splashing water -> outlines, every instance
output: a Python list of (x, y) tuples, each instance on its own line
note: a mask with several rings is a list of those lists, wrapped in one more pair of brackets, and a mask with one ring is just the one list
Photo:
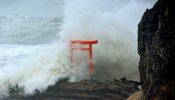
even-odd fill
[[(63, 22), (53, 18), (53, 20), (49, 19), (39, 19), (28, 17), (26, 22), (26, 18), (22, 17), (15, 17), (23, 21), (14, 21), (8, 18), (4, 19), (0, 18), (0, 38), (0, 95), (5, 96), (9, 95), (9, 88), (17, 85), (21, 88), (25, 88), (24, 89), (25, 94), (31, 94), (37, 89), (41, 91), (45, 90), (49, 85), (53, 85), (57, 81), (64, 78), (68, 78), (72, 81), (77, 81), (89, 78), (88, 74), (88, 66), (87, 53), (81, 52), (75, 55), (77, 61), (73, 68), (71, 68), (72, 64), (70, 63), (69, 52), (69, 41), (73, 39), (89, 40), (94, 39), (99, 40), (99, 44), (93, 46), (94, 70), (93, 79), (100, 81), (109, 80), (115, 78), (120, 78), (125, 76), (130, 79), (138, 80), (138, 63), (139, 57), (137, 53), (137, 25), (145, 9), (152, 6), (153, 2), (148, 2), (133, 0), (74, 0), (66, 0), (64, 4), (64, 18)], [(6, 29), (3, 25), (3, 20), (11, 20), (10, 23), (14, 23), (17, 29), (13, 27)], [(33, 25), (28, 20), (32, 20)], [(63, 26), (60, 28), (60, 22)], [(48, 40), (52, 40), (53, 42), (48, 42)], [(5, 32), (9, 32), (6, 36)], [(54, 37), (60, 38), (56, 40)], [(61, 29), (60, 32), (56, 29)], [(12, 25), (7, 23), (6, 25)], [(33, 41), (31, 42), (25, 42), (27, 41)], [(14, 45), (12, 43), (15, 41)]]
[(68, 41), (74, 39), (87, 40), (91, 40), (95, 39), (99, 40), (99, 44), (94, 46), (94, 64), (95, 68), (94, 75), (94, 79), (102, 81), (109, 79), (108, 80), (115, 78), (120, 78), (124, 76), (130, 79), (138, 80), (138, 65), (139, 57), (137, 53), (137, 25), (146, 8), (151, 6), (154, 3), (150, 2), (146, 2), (142, 1), (139, 2), (135, 0), (97, 0), (85, 0), (87, 1), (78, 0), (72, 1), (66, 0), (65, 7), (65, 15), (64, 22), (60, 36), (63, 41)]

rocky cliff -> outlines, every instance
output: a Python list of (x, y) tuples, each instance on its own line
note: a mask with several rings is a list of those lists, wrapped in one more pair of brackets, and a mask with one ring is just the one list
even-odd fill
[(140, 56), (139, 68), (140, 72), (140, 79), (145, 97), (148, 100), (175, 100), (175, 80), (174, 76), (175, 72), (175, 4), (173, 0), (158, 0), (158, 1), (154, 6), (152, 9), (146, 10), (138, 26), (138, 52)]

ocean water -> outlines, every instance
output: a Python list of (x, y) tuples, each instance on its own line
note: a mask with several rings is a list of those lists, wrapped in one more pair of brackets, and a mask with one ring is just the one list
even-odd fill
[[(28, 17), (20, 16), (0, 16), (0, 35), (1, 33), (0, 40), (0, 86), (0, 95), (5, 96), (9, 95), (8, 94), (8, 88), (12, 87), (18, 84), (22, 86), (20, 87), (26, 86), (25, 89), (26, 89), (26, 93), (31, 93), (38, 87), (42, 87), (40, 89), (41, 91), (43, 87), (47, 87), (48, 84), (53, 84), (56, 80), (57, 82), (56, 74), (55, 76), (55, 80), (54, 79), (49, 83), (50, 78), (52, 78), (52, 75), (48, 76), (47, 73), (57, 73), (56, 68), (52, 70), (51, 66), (55, 66), (56, 58), (58, 56), (54, 56), (52, 55), (57, 54), (59, 55), (55, 50), (62, 48), (59, 44), (55, 45), (51, 42), (55, 39), (59, 39), (59, 36), (56, 34), (60, 32), (60, 27), (63, 23), (63, 19), (64, 18), (60, 17), (40, 18), (27, 16)], [(47, 79), (42, 79), (42, 75), (47, 75)], [(46, 83), (41, 86), (40, 81)], [(33, 81), (35, 83), (30, 83)], [(38, 84), (37, 86), (33, 85)], [(62, 54), (64, 53), (63, 51)]]
[[(89, 79), (88, 56), (88, 52), (76, 52), (74, 56), (76, 62), (70, 63), (69, 40), (92, 40), (96, 39), (100, 42), (93, 46), (93, 62), (94, 66), (93, 79), (99, 81), (112, 80), (116, 77), (118, 79), (125, 76), (129, 79), (135, 80), (139, 80), (138, 66), (139, 56), (137, 53), (137, 26), (145, 10), (153, 5), (156, 1), (132, 0), (69, 0), (64, 0), (63, 7), (62, 16), (48, 16), (16, 15), (0, 15), (0, 96), (9, 96), (9, 88), (14, 87), (17, 85), (21, 88), (24, 88), (24, 94), (32, 94), (36, 89), (40, 91), (46, 90), (47, 86), (52, 85), (57, 81), (64, 78), (69, 78), (71, 82), (83, 79)], [(48, 2), (50, 0), (43, 0)]]

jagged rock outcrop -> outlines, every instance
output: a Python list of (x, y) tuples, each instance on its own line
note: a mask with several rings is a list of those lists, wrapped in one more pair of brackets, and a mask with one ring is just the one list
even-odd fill
[(140, 72), (140, 79), (145, 97), (148, 100), (175, 100), (175, 77), (174, 79), (175, 71), (175, 5), (174, 0), (158, 0), (158, 1), (151, 10), (146, 10), (146, 11), (143, 16), (141, 21), (138, 26), (138, 52), (140, 56), (139, 68)]
[(10, 96), (11, 97), (5, 98), (2, 99), (5, 100), (126, 100), (130, 95), (139, 90), (138, 87), (138, 82), (124, 80), (122, 81), (114, 80), (114, 82), (99, 83), (99, 82), (88, 80), (83, 80), (79, 82), (69, 82), (66, 80), (61, 80), (63, 81), (58, 81), (55, 85), (51, 86), (49, 86), (47, 90), (41, 93), (40, 92), (36, 90), (34, 95), (30, 96), (27, 96), (21, 95), (21, 91), (13, 91), (18, 89), (12, 89)]

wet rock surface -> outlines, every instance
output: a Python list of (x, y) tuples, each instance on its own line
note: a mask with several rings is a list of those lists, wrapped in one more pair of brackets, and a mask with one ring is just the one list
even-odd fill
[(175, 67), (175, 8), (175, 4), (173, 0), (158, 0), (158, 1), (154, 6), (152, 9), (146, 10), (138, 27), (138, 52), (140, 56), (139, 68), (140, 72), (140, 82), (141, 82), (144, 94), (147, 100), (175, 100), (175, 79), (174, 81), (175, 70), (174, 65)]
[(11, 91), (11, 93), (10, 97), (2, 99), (5, 100), (126, 100), (130, 95), (139, 90), (138, 87), (138, 82), (124, 80), (122, 81), (114, 80), (114, 82), (108, 82), (102, 83), (94, 81), (87, 80), (83, 80), (79, 82), (68, 82), (67, 80), (63, 80), (58, 82), (54, 85), (48, 87), (48, 89), (41, 93), (40, 92), (36, 90), (34, 95), (30, 96), (25, 96), (21, 95), (21, 91)]

